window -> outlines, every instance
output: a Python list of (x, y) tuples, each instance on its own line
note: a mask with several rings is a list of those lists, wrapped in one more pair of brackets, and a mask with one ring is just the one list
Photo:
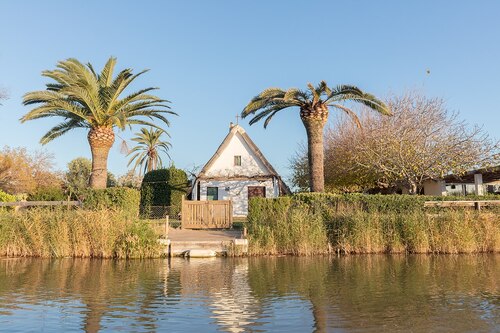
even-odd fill
[(218, 187), (207, 187), (207, 200), (218, 200)]
[(241, 156), (239, 155), (235, 155), (234, 158), (234, 166), (241, 166)]

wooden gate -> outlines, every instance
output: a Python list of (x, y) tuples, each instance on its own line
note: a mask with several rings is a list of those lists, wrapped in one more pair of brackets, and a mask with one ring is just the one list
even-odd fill
[(181, 227), (187, 229), (220, 229), (231, 228), (232, 226), (233, 209), (231, 200), (192, 201), (182, 199)]

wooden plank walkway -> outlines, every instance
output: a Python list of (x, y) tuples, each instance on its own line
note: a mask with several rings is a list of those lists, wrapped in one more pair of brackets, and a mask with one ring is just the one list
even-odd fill
[(238, 239), (242, 238), (242, 232), (239, 230), (198, 230), (180, 229), (176, 229), (170, 228), (168, 232), (168, 238), (172, 241), (211, 241), (226, 241), (231, 240)]

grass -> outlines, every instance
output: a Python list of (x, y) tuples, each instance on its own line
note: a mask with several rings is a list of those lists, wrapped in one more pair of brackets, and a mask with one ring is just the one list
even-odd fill
[[(302, 196), (271, 199), (255, 199), (251, 201), (248, 222), (248, 231), (250, 243), (249, 253), (254, 255), (271, 254), (284, 254), (307, 255), (322, 253), (356, 254), (367, 253), (468, 253), (500, 252), (500, 215), (498, 209), (478, 211), (466, 209), (424, 209), (422, 204), (415, 204), (409, 197), (343, 196), (332, 197), (324, 196)], [(423, 201), (420, 197), (417, 202)]]
[(102, 258), (145, 258), (160, 257), (161, 249), (157, 241), (157, 235), (148, 223), (140, 221), (128, 214), (121, 211), (105, 210), (90, 211), (86, 210), (69, 210), (65, 208), (50, 209), (44, 208), (38, 208), (18, 212), (0, 211), (0, 256), (49, 257), (79, 257)]

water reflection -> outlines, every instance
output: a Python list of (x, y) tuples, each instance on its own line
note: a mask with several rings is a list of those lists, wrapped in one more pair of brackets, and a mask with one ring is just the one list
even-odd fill
[(355, 331), (359, 330), (378, 331), (493, 331), (500, 330), (499, 255), (461, 256), (370, 256), (302, 258), (288, 257), (266, 258), (141, 260), (125, 261), (71, 259), (55, 260), (33, 259), (0, 259), (0, 330), (15, 331), (121, 331), (232, 332), (298, 331), (304, 332)]

